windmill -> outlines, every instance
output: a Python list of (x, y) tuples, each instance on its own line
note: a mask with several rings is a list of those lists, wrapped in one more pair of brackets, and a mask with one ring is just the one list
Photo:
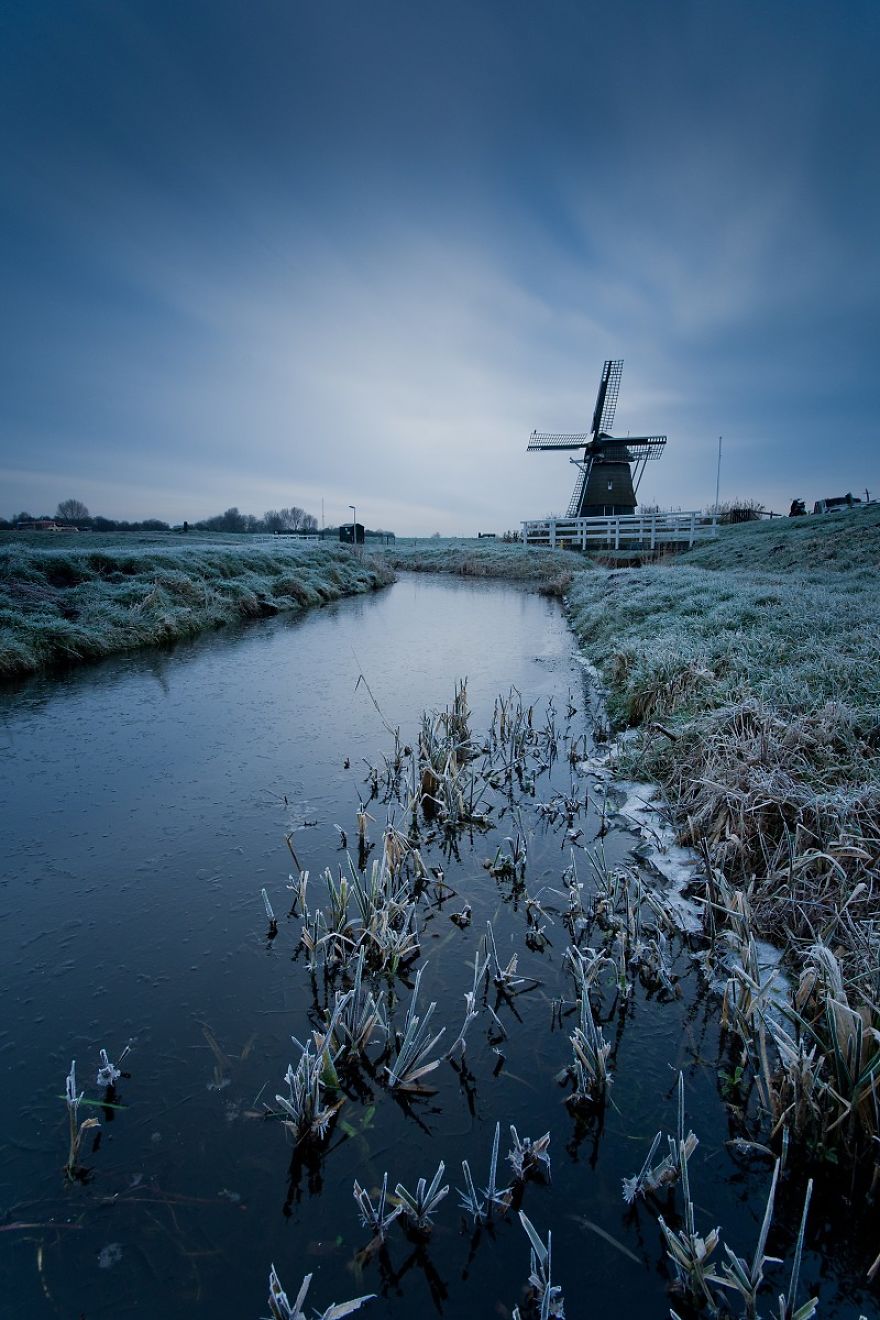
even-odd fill
[(532, 431), (527, 451), (562, 450), (583, 450), (582, 457), (569, 459), (580, 469), (567, 513), (568, 517), (595, 517), (633, 514), (636, 506), (636, 494), (646, 461), (660, 459), (667, 441), (667, 436), (614, 437), (611, 433), (622, 374), (623, 360), (606, 360), (603, 369), (590, 432), (574, 434), (546, 434)]

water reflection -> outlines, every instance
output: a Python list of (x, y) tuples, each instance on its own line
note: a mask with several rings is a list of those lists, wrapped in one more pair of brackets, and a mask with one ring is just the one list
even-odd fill
[[(0, 764), (5, 829), (2, 888), (3, 1059), (7, 1158), (3, 1179), (7, 1224), (38, 1225), (2, 1234), (12, 1314), (101, 1314), (112, 1268), (112, 1309), (166, 1315), (263, 1313), (269, 1261), (293, 1287), (314, 1268), (316, 1305), (368, 1290), (379, 1295), (366, 1314), (401, 1317), (420, 1307), (450, 1317), (503, 1313), (522, 1298), (529, 1249), (514, 1214), (475, 1228), (456, 1206), (462, 1159), (483, 1171), (497, 1121), (535, 1139), (550, 1130), (553, 1179), (517, 1193), (542, 1234), (552, 1226), (555, 1266), (573, 1311), (612, 1305), (625, 1314), (666, 1314), (667, 1262), (653, 1214), (622, 1203), (621, 1179), (637, 1171), (657, 1129), (671, 1130), (678, 1067), (685, 1068), (689, 1117), (701, 1136), (701, 1196), (737, 1244), (752, 1242), (767, 1178), (725, 1144), (737, 1132), (736, 1106), (719, 1099), (719, 1072), (735, 1068), (714, 1009), (681, 941), (670, 950), (674, 994), (646, 976), (603, 990), (595, 1005), (615, 1080), (604, 1105), (572, 1107), (564, 1071), (576, 1018), (564, 952), (578, 920), (571, 894), (571, 855), (590, 896), (599, 882), (585, 858), (599, 844), (608, 868), (629, 857), (633, 839), (607, 809), (604, 788), (576, 770), (589, 730), (578, 713), (589, 707), (562, 616), (553, 603), (499, 586), (415, 578), (374, 597), (342, 602), (299, 620), (280, 618), (7, 688), (0, 701), (6, 756)], [(427, 874), (414, 891), (419, 899), (421, 958), (386, 979), (398, 1029), (420, 965), (449, 1040), (458, 1032), (475, 953), (491, 920), (501, 968), (516, 954), (518, 986), (495, 984), (464, 1052), (432, 1073), (433, 1095), (413, 1096), (391, 1089), (378, 1052), (340, 1074), (345, 1103), (325, 1146), (292, 1145), (270, 1108), (298, 1040), (325, 1027), (337, 982), (298, 943), (304, 913), (291, 874), (308, 869), (314, 896), (323, 868), (346, 862), (346, 843), (363, 869), (377, 859), (393, 796), (382, 777), (395, 752), (387, 724), (416, 746), (421, 711), (449, 703), (455, 678), (466, 674), (475, 732), (489, 728), (497, 694), (514, 687), (570, 740), (544, 767), (516, 765), (500, 786), (493, 822), (442, 835), (439, 820), (418, 821)], [(131, 1039), (133, 1049), (115, 1089), (86, 1088), (104, 1125), (87, 1187), (63, 1185), (63, 1079), (74, 1056), (85, 1079), (101, 1046), (118, 1050)], [(428, 1177), (443, 1158), (452, 1189), (427, 1240), (397, 1225), (383, 1246), (368, 1252), (350, 1189)], [(797, 1229), (794, 1197), (781, 1209), (781, 1250)], [(263, 887), (277, 916), (277, 934), (268, 938)], [(374, 818), (360, 842), (355, 817), (361, 808)], [(670, 1192), (662, 1212), (675, 1226), (677, 1198)], [(842, 1313), (831, 1284), (824, 1314)]]

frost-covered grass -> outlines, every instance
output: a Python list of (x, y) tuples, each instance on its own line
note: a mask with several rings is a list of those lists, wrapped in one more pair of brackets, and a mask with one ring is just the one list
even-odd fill
[(880, 563), (880, 503), (822, 515), (768, 520), (720, 528), (717, 540), (703, 542), (682, 556), (682, 562), (701, 567), (726, 570), (733, 567), (756, 568), (775, 573), (795, 572), (800, 576), (819, 581), (841, 574), (872, 577)]
[(388, 559), (396, 568), (419, 572), (448, 573), (464, 576), (505, 579), (528, 583), (546, 594), (562, 596), (568, 589), (574, 573), (587, 567), (583, 557), (572, 552), (488, 540), (447, 538), (426, 540), (400, 540), (385, 551)]
[[(626, 748), (628, 767), (661, 782), (678, 817), (684, 840), (708, 846), (715, 864), (743, 884), (755, 884), (754, 906), (766, 935), (812, 938), (847, 902), (846, 921), (855, 923), (845, 943), (858, 964), (877, 941), (867, 937), (862, 918), (870, 920), (880, 867), (880, 585), (869, 556), (880, 558), (877, 515), (872, 510), (784, 529), (785, 572), (766, 572), (767, 549), (774, 545), (768, 524), (734, 538), (747, 558), (762, 568), (696, 567), (695, 558), (722, 563), (714, 547), (647, 569), (579, 574), (569, 596), (571, 619), (585, 650), (607, 680), (609, 713), (618, 725), (638, 726), (641, 736)], [(815, 552), (800, 572), (794, 565), (795, 551), (810, 545)], [(857, 529), (850, 568), (845, 562), (847, 526)], [(823, 568), (823, 550), (836, 549), (830, 567)]]
[(359, 557), (342, 546), (258, 545), (247, 537), (124, 535), (119, 534), (54, 537), (9, 535), (0, 542), (0, 675), (9, 676), (30, 672), (55, 663), (93, 659), (119, 651), (176, 640), (241, 619), (303, 609), (388, 584), (395, 574), (387, 562), (370, 555)]

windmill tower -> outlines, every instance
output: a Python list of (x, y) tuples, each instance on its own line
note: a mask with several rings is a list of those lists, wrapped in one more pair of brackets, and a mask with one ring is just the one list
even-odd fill
[(660, 459), (667, 441), (667, 436), (615, 437), (611, 434), (622, 373), (623, 360), (606, 360), (603, 369), (590, 432), (574, 434), (545, 434), (532, 431), (527, 451), (560, 450), (583, 450), (582, 457), (569, 459), (580, 469), (567, 513), (568, 517), (596, 517), (633, 514), (636, 507), (636, 493), (647, 461)]

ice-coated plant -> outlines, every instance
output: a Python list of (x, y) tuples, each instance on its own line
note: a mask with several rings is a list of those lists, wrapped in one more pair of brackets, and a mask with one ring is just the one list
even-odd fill
[(265, 888), (261, 888), (261, 893), (267, 918), (269, 923), (269, 931), (274, 935), (277, 931), (277, 919)]
[[(272, 1320), (307, 1320), (306, 1314), (303, 1308), (308, 1290), (313, 1276), (309, 1274), (305, 1276), (294, 1301), (290, 1302), (282, 1286), (273, 1263), (270, 1269), (269, 1280), (269, 1306)], [(319, 1315), (315, 1312), (316, 1320), (340, 1320), (360, 1309), (363, 1304), (373, 1298), (376, 1294), (368, 1294), (344, 1303), (333, 1303)]]
[(520, 1138), (515, 1126), (511, 1125), (510, 1132), (513, 1145), (506, 1158), (511, 1165), (514, 1176), (518, 1182), (525, 1182), (529, 1177), (550, 1176), (550, 1158), (549, 1153), (550, 1135), (549, 1131), (536, 1141), (526, 1137)]
[(449, 1192), (449, 1185), (440, 1186), (445, 1170), (445, 1163), (441, 1161), (429, 1185), (424, 1177), (418, 1180), (415, 1193), (410, 1193), (401, 1182), (396, 1185), (395, 1194), (398, 1198), (405, 1216), (419, 1229), (425, 1231), (432, 1227), (432, 1217), (440, 1203)]
[(524, 984), (524, 979), (517, 976), (518, 955), (514, 953), (505, 967), (500, 964), (491, 920), (487, 920), (486, 942), (485, 946), (489, 960), (492, 979), (494, 984), (503, 992), (508, 993)]
[(613, 965), (613, 960), (606, 954), (595, 950), (588, 946), (582, 949), (575, 945), (569, 945), (564, 954), (575, 982), (577, 998), (581, 999), (589, 993), (591, 987), (598, 982), (599, 977), (605, 968)]
[(416, 1012), (416, 1008), (421, 978), (425, 967), (421, 967), (417, 974), (404, 1025), (404, 1032), (400, 1038), (395, 1059), (390, 1066), (386, 1066), (389, 1087), (405, 1091), (418, 1091), (424, 1089), (419, 1085), (420, 1079), (438, 1067), (439, 1059), (424, 1062), (445, 1031), (445, 1027), (431, 1038), (429, 1030), (430, 1020), (436, 1008), (436, 1003), (432, 1001), (422, 1018)]
[(293, 892), (293, 897), (291, 907), (291, 915), (307, 914), (307, 893), (309, 877), (309, 870), (300, 870), (296, 876), (289, 874), (287, 888)]
[(477, 1004), (481, 984), (485, 977), (488, 965), (488, 957), (481, 959), (479, 950), (475, 953), (474, 962), (474, 972), (471, 990), (465, 993), (465, 1016), (459, 1035), (448, 1051), (446, 1057), (450, 1059), (454, 1058), (456, 1051), (460, 1050), (461, 1059), (464, 1060), (466, 1047), (466, 1034), (471, 1024), (479, 1015)]
[(800, 1270), (809, 1208), (813, 1187), (813, 1180), (810, 1179), (807, 1186), (804, 1204), (795, 1251), (795, 1255), (787, 1294), (780, 1294), (778, 1300), (778, 1309), (779, 1320), (811, 1320), (818, 1307), (818, 1299), (812, 1298), (799, 1307), (796, 1306)]
[(496, 1122), (489, 1171), (489, 1179), (486, 1187), (482, 1189), (482, 1196), (477, 1193), (467, 1159), (462, 1161), (462, 1168), (466, 1185), (464, 1193), (458, 1188), (462, 1207), (472, 1215), (476, 1223), (491, 1216), (494, 1207), (506, 1212), (511, 1205), (512, 1187), (499, 1188), (497, 1180), (497, 1170), (500, 1134), (500, 1122)]
[(693, 1202), (691, 1196), (688, 1168), (688, 1158), (682, 1145), (679, 1154), (684, 1200), (685, 1227), (677, 1231), (669, 1229), (662, 1216), (658, 1216), (658, 1221), (665, 1239), (669, 1256), (672, 1261), (679, 1285), (695, 1300), (705, 1302), (713, 1313), (717, 1310), (717, 1304), (709, 1286), (710, 1282), (715, 1280), (708, 1267), (708, 1261), (721, 1241), (718, 1228), (712, 1229), (703, 1237), (696, 1232)]
[(301, 1049), (301, 1055), (295, 1070), (290, 1063), (284, 1078), (288, 1088), (287, 1095), (276, 1094), (276, 1099), (287, 1117), (283, 1124), (293, 1135), (297, 1144), (307, 1138), (324, 1139), (331, 1121), (343, 1102), (344, 1098), (333, 1104), (324, 1104), (324, 1083), (328, 1060), (327, 1050), (323, 1048), (313, 1053), (313, 1043), (310, 1039)]
[[(564, 1320), (564, 1302), (561, 1287), (552, 1283), (551, 1272), (552, 1235), (548, 1229), (546, 1245), (543, 1243), (537, 1231), (524, 1212), (520, 1210), (519, 1217), (530, 1244), (530, 1264), (529, 1283), (535, 1294), (540, 1320)], [(519, 1316), (518, 1307), (514, 1312), (514, 1316)]]
[(483, 1221), (486, 1217), (487, 1208), (485, 1202), (477, 1190), (467, 1160), (462, 1160), (462, 1169), (466, 1186), (465, 1192), (458, 1188), (461, 1207), (472, 1216), (475, 1224)]
[(112, 1063), (105, 1048), (99, 1050), (100, 1065), (97, 1072), (96, 1085), (100, 1087), (112, 1087), (121, 1075), (121, 1068), (117, 1065), (122, 1062), (130, 1051), (130, 1045), (126, 1045), (119, 1057), (117, 1064)]
[(689, 1159), (699, 1144), (697, 1136), (690, 1129), (685, 1135), (684, 1080), (680, 1070), (677, 1085), (677, 1119), (676, 1136), (667, 1136), (668, 1152), (655, 1166), (653, 1162), (662, 1134), (658, 1131), (644, 1163), (637, 1176), (623, 1179), (623, 1195), (626, 1202), (631, 1205), (638, 1196), (644, 1196), (646, 1192), (656, 1192), (662, 1187), (675, 1183), (681, 1176), (681, 1155), (683, 1150), (685, 1160)]
[(497, 1172), (500, 1136), (500, 1122), (496, 1123), (490, 1160), (489, 1179), (484, 1191), (490, 1213), (495, 1206), (505, 1211), (509, 1208), (512, 1189), (509, 1187), (499, 1188), (497, 1181)]
[(376, 1238), (383, 1239), (387, 1228), (403, 1211), (403, 1204), (398, 1204), (390, 1213), (386, 1213), (388, 1173), (384, 1172), (382, 1184), (375, 1206), (366, 1190), (355, 1180), (353, 1187), (353, 1196), (360, 1210), (363, 1227), (370, 1229)]
[(68, 1111), (69, 1131), (69, 1144), (68, 1157), (65, 1169), (66, 1176), (71, 1180), (75, 1179), (79, 1171), (79, 1153), (83, 1134), (88, 1130), (100, 1128), (100, 1121), (95, 1117), (90, 1117), (78, 1123), (78, 1110), (84, 1096), (84, 1091), (77, 1093), (76, 1084), (75, 1060), (72, 1060), (66, 1080), (65, 1097)]
[(573, 1055), (571, 1064), (562, 1073), (575, 1081), (575, 1089), (569, 1098), (570, 1102), (604, 1101), (612, 1081), (612, 1075), (607, 1066), (611, 1045), (605, 1041), (601, 1028), (595, 1023), (588, 994), (584, 994), (579, 1001), (579, 1024), (570, 1037)]
[(750, 1264), (740, 1257), (725, 1243), (723, 1248), (728, 1260), (721, 1265), (721, 1272), (710, 1276), (712, 1281), (739, 1294), (743, 1303), (746, 1320), (757, 1320), (757, 1295), (763, 1281), (765, 1263), (781, 1263), (778, 1258), (765, 1255), (767, 1240), (772, 1221), (780, 1166), (778, 1159), (775, 1164), (769, 1193), (756, 1247)]
[(355, 966), (354, 983), (348, 993), (337, 992), (333, 1017), (333, 1035), (341, 1050), (362, 1054), (375, 1036), (385, 1043), (389, 1031), (383, 994), (375, 995), (363, 982), (365, 956), (366, 950), (361, 946)]

